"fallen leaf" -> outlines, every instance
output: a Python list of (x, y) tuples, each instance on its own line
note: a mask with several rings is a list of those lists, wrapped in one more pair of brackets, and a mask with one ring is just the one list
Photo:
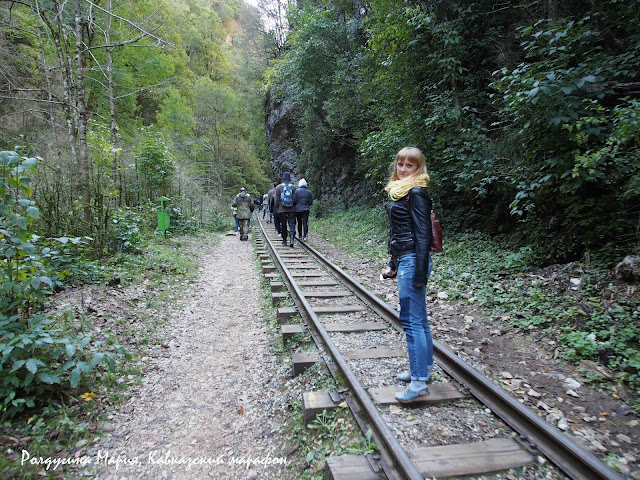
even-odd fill
[(170, 348), (169, 344), (167, 343), (163, 343), (162, 342), (161, 347), (166, 348)]
[(402, 411), (402, 409), (395, 405), (390, 405), (389, 409), (390, 413), (395, 414), (400, 414)]
[(237, 410), (238, 415), (239, 414), (242, 414), (244, 411), (243, 407), (239, 407)]

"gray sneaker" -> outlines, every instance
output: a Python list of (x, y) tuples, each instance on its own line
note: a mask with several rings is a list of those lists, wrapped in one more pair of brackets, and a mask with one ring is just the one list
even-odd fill
[(409, 403), (423, 401), (427, 399), (430, 394), (428, 387), (424, 387), (424, 388), (418, 391), (413, 390), (410, 385), (404, 392), (396, 392), (395, 395), (396, 400), (401, 403)]
[[(409, 371), (403, 371), (396, 376), (397, 380), (408, 383), (411, 382), (411, 376)], [(434, 379), (432, 375), (429, 375), (428, 379), (426, 383), (431, 383), (435, 380)]]

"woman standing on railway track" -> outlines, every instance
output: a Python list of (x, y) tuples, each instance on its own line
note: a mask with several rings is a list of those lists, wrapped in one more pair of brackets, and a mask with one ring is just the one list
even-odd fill
[(388, 268), (383, 271), (383, 277), (390, 278), (397, 276), (398, 290), (400, 306), (400, 318), (406, 337), (410, 371), (398, 374), (397, 378), (402, 381), (410, 382), (406, 390), (395, 394), (397, 400), (402, 403), (409, 403), (420, 400), (429, 393), (427, 383), (430, 379), (430, 371), (433, 365), (433, 349), (432, 336), (426, 309), (426, 283), (432, 265), (429, 253), (431, 248), (431, 200), (426, 190), (429, 180), (424, 157), (421, 151), (414, 147), (406, 147), (399, 151), (393, 164), (393, 172), (386, 189), (392, 202), (387, 207), (390, 223), (389, 252), (391, 256)]

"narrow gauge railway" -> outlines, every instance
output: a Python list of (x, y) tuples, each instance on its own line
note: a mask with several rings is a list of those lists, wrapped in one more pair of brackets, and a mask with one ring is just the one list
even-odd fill
[[(439, 380), (429, 385), (431, 394), (424, 402), (399, 407), (393, 394), (406, 388), (395, 379), (395, 374), (406, 367), (406, 345), (396, 311), (306, 243), (296, 241), (296, 249), (283, 244), (274, 230), (259, 222), (262, 237), (255, 240), (264, 275), (270, 280), (274, 306), (289, 295), (296, 306), (278, 308), (278, 318), (284, 340), (294, 335), (308, 333), (318, 348), (318, 353), (295, 353), (292, 358), (294, 376), (319, 361), (324, 361), (330, 372), (346, 388), (338, 392), (308, 392), (304, 394), (305, 421), (309, 423), (324, 409), (336, 408), (340, 402), (346, 402), (363, 432), (371, 430), (381, 454), (364, 456), (349, 455), (332, 457), (327, 460), (325, 477), (337, 480), (396, 478), (417, 479), (477, 475), (533, 464), (539, 456), (544, 456), (570, 478), (576, 480), (624, 479), (593, 455), (521, 403), (488, 378), (458, 357), (446, 346), (434, 341), (434, 369)], [(421, 427), (421, 418), (429, 418), (436, 409), (439, 422), (447, 422), (447, 417), (468, 420), (468, 430), (457, 434), (466, 441), (454, 443), (446, 434), (446, 424), (434, 431)], [(393, 414), (400, 408), (411, 410), (409, 426)], [(478, 424), (495, 426), (489, 432), (476, 428)]]

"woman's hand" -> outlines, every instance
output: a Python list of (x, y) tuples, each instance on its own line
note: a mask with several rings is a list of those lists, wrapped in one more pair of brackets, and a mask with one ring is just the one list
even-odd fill
[(391, 267), (387, 267), (382, 271), (381, 276), (383, 279), (387, 279), (394, 278), (397, 276), (397, 269), (392, 269)]

